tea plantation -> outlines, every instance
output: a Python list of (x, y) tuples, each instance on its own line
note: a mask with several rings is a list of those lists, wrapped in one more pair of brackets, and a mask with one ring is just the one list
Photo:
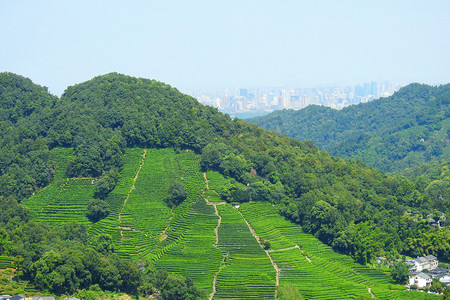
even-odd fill
[[(424, 293), (404, 291), (404, 287), (391, 284), (389, 275), (377, 269), (355, 263), (350, 257), (336, 253), (313, 236), (302, 232), (301, 227), (286, 220), (278, 214), (277, 208), (268, 202), (262, 203), (251, 202), (235, 206), (222, 202), (219, 196), (220, 188), (229, 181), (217, 172), (201, 173), (199, 156), (191, 151), (177, 151), (173, 149), (146, 149), (134, 148), (126, 150), (120, 175), (115, 188), (105, 199), (110, 207), (109, 216), (93, 224), (86, 216), (87, 203), (95, 197), (95, 178), (66, 178), (64, 174), (66, 164), (72, 150), (57, 148), (51, 152), (58, 165), (53, 183), (23, 202), (29, 207), (34, 219), (57, 225), (61, 225), (74, 221), (85, 224), (92, 238), (101, 234), (111, 235), (116, 251), (120, 256), (136, 261), (144, 259), (152, 261), (156, 267), (177, 274), (190, 277), (198, 286), (206, 291), (210, 299), (276, 299), (278, 286), (294, 286), (305, 299), (358, 299), (362, 298), (393, 299), (425, 299), (435, 297)], [(180, 181), (186, 188), (186, 199), (177, 206), (169, 207), (166, 202), (170, 184), (174, 181)], [(11, 258), (0, 257), (0, 267), (11, 267)], [(263, 249), (260, 241), (267, 241), (271, 246), (267, 249)]]

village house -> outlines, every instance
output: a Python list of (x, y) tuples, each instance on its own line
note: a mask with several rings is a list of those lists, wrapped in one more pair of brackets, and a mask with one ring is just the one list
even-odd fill
[(449, 286), (450, 284), (450, 272), (449, 270), (445, 268), (438, 267), (435, 269), (430, 271), (429, 274), (433, 279), (435, 278), (439, 280), (444, 286)]
[(437, 279), (445, 286), (449, 286), (450, 282), (450, 271), (445, 268), (438, 267), (438, 261), (436, 257), (432, 255), (428, 255), (423, 257), (418, 257), (414, 259), (410, 260), (406, 260), (405, 262), (409, 267), (410, 276), (409, 283), (410, 286), (414, 285), (421, 289), (431, 286), (433, 279)]
[(0, 300), (24, 300), (26, 299), (24, 295), (20, 294), (18, 294), (13, 296), (7, 295), (0, 295)]
[(410, 273), (410, 277), (409, 284), (411, 286), (415, 285), (416, 286), (420, 289), (425, 289), (423, 288), (431, 286), (432, 280), (432, 278), (427, 274), (420, 272), (412, 272), (414, 273)]
[(423, 257), (418, 257), (414, 259), (410, 260), (406, 260), (405, 262), (409, 267), (410, 274), (411, 273), (416, 272), (420, 272), (424, 270), (433, 270), (437, 268), (439, 263), (436, 257), (432, 255), (428, 255)]

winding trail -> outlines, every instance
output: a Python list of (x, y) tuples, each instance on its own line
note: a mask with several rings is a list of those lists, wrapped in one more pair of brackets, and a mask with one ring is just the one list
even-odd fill
[(257, 236), (255, 231), (250, 224), (245, 218), (242, 213), (238, 208), (235, 208), (239, 213), (240, 214), (247, 225), (250, 231), (260, 246), (265, 252), (274, 268), (276, 272), (276, 284), (275, 295), (275, 299), (277, 299), (277, 295), (278, 291), (280, 274), (281, 270), (270, 255), (270, 252), (281, 251), (285, 251), (298, 248), (302, 253), (305, 258), (308, 262), (312, 263), (312, 261), (300, 247), (300, 246), (296, 244), (295, 246), (285, 248), (281, 249), (272, 249), (268, 250), (264, 249), (264, 248), (259, 237), (260, 236)]
[(203, 178), (204, 177), (207, 189), (208, 191), (209, 189), (209, 182), (208, 184), (209, 180), (207, 179), (206, 172), (204, 172), (203, 174)]
[(291, 247), (279, 249), (272, 249), (266, 251), (269, 252), (284, 251), (289, 250), (297, 248), (300, 249), (300, 248), (296, 243), (296, 245)]
[[(218, 222), (216, 227), (214, 229), (215, 234), (216, 238), (216, 243), (212, 245), (217, 248), (218, 247), (219, 237), (219, 233), (218, 231), (221, 224), (222, 217), (220, 215), (217, 208), (217, 205), (223, 205), (227, 203), (225, 202), (210, 202), (208, 198), (204, 196), (204, 199), (207, 205), (210, 205), (214, 207), (215, 213), (218, 218)], [(229, 253), (227, 253), (223, 255), (223, 256), (220, 267), (217, 271), (213, 276), (213, 282), (212, 291), (209, 296), (209, 300), (212, 300), (216, 292), (216, 286), (217, 278), (219, 274), (222, 269), (227, 257), (229, 257)], [(209, 190), (208, 180), (206, 176), (206, 172), (203, 173), (203, 174), (205, 181), (207, 190)], [(203, 193), (204, 195), (204, 191), (202, 191)]]
[(172, 219), (173, 217), (173, 210), (171, 207), (170, 212), (171, 215), (168, 221), (168, 224), (164, 230), (163, 228), (163, 230), (160, 234), (160, 241), (164, 241), (168, 236), (165, 234), (169, 227)]
[(375, 297), (375, 296), (372, 292), (370, 287), (369, 286), (368, 291), (371, 295), (371, 298), (374, 299)]
[[(143, 165), (144, 165), (146, 156), (147, 154), (147, 149), (144, 149), (144, 152), (142, 156), (142, 160), (138, 170), (134, 178), (133, 179), (133, 184), (128, 193), (127, 196), (124, 201), (123, 205), (121, 209), (118, 217), (119, 223), (120, 224), (122, 223), (122, 213), (129, 198), (131, 193), (135, 188), (135, 184), (138, 178), (138, 177)], [(125, 230), (129, 230), (132, 228), (126, 227), (122, 227), (124, 226), (119, 225), (118, 228), (121, 229), (120, 232), (122, 239), (124, 239), (123, 232), (124, 228)]]
[[(225, 202), (210, 202), (208, 198), (206, 197), (204, 197), (205, 200), (207, 205), (210, 205), (214, 207), (215, 213), (218, 218), (218, 223), (214, 230), (216, 237), (216, 243), (212, 245), (215, 247), (217, 247), (219, 239), (219, 236), (218, 231), (221, 224), (221, 221), (222, 219), (218, 211), (217, 206), (218, 205), (223, 205), (227, 203)], [(209, 190), (208, 180), (206, 176), (206, 172), (203, 173), (203, 174), (206, 184), (207, 190)], [(203, 193), (204, 195), (204, 190)]]
[(214, 275), (213, 278), (213, 282), (212, 291), (209, 296), (209, 300), (212, 300), (216, 292), (216, 284), (218, 275), (222, 269), (224, 264), (226, 260), (229, 256), (229, 253), (225, 253), (227, 254), (224, 254), (222, 259), (221, 264), (218, 270)]

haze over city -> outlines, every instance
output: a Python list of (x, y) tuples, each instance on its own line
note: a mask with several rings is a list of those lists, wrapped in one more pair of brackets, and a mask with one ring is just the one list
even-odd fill
[(38, 84), (49, 87), (50, 92), (60, 95), (66, 87), (109, 72), (116, 72), (163, 81), (181, 90), (264, 87), (270, 86), (304, 88), (326, 85), (354, 85), (369, 82), (416, 82), (432, 84), (450, 83), (450, 21), (448, 17), (450, 2), (445, 0), (427, 1), (234, 1), (131, 1), (4, 1), (0, 14), (3, 42), (0, 51), (0, 70), (16, 73), (30, 78)]

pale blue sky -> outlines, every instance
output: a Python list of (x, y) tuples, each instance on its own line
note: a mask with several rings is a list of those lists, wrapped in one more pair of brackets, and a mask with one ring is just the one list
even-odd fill
[(52, 93), (60, 95), (67, 86), (88, 80), (95, 76), (114, 71), (130, 75), (160, 80), (180, 89), (193, 89), (198, 88), (284, 86), (306, 87), (324, 84), (353, 84), (368, 81), (388, 80), (437, 84), (450, 82), (450, 0), (408, 1), (404, 0), (268, 1), (260, 0), (242, 1), (84, 1), (41, 0), (18, 1), (0, 0), (0, 71), (10, 71), (30, 78), (36, 83), (47, 86)]

